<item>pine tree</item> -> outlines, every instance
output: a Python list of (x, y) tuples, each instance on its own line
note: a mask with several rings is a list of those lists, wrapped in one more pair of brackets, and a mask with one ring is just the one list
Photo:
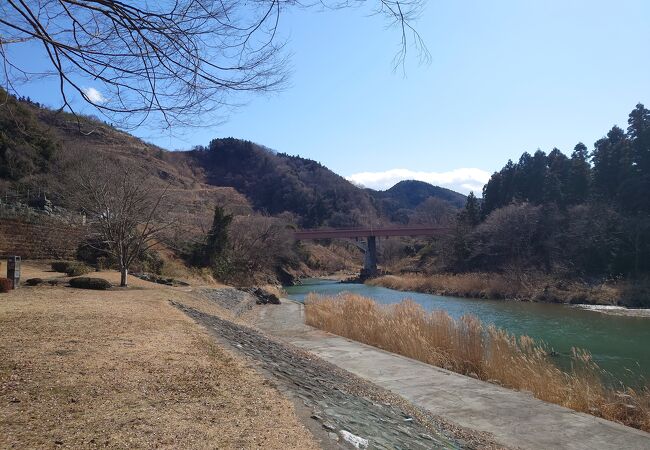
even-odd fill
[(211, 265), (222, 256), (225, 252), (228, 240), (228, 228), (232, 221), (233, 217), (231, 214), (227, 214), (223, 208), (219, 206), (216, 206), (213, 218), (213, 222), (210, 230), (207, 236), (205, 248), (210, 261)]
[(481, 217), (480, 206), (478, 200), (472, 190), (468, 196), (466, 202), (465, 209), (461, 213), (461, 220), (468, 225), (472, 227), (476, 226), (480, 223)]
[(627, 181), (622, 187), (627, 205), (628, 209), (635, 211), (641, 211), (650, 212), (650, 198), (648, 198), (648, 192), (650, 192), (650, 110), (646, 109), (642, 104), (637, 104), (636, 108), (629, 114), (627, 134), (631, 141), (631, 147), (632, 173)]
[(544, 181), (543, 202), (551, 202), (562, 208), (566, 205), (566, 193), (570, 175), (570, 163), (568, 158), (558, 149), (554, 148), (549, 154), (547, 158), (548, 169)]
[(582, 204), (588, 199), (592, 178), (591, 167), (588, 161), (588, 148), (581, 142), (575, 146), (569, 162), (569, 175), (566, 187), (566, 198), (567, 204), (571, 205)]
[(593, 168), (593, 182), (594, 188), (599, 197), (605, 200), (612, 201), (616, 201), (621, 187), (626, 178), (630, 176), (633, 166), (630, 151), (630, 142), (622, 129), (615, 125), (608, 133), (606, 137), (596, 142), (594, 150), (592, 154)]
[(483, 201), (481, 210), (483, 219), (488, 216), (490, 212), (503, 206), (501, 198), (502, 197), (501, 190), (502, 175), (496, 171), (491, 177), (487, 184), (483, 188)]
[(214, 271), (219, 272), (215, 268), (221, 267), (226, 250), (228, 241), (228, 228), (232, 221), (233, 216), (225, 212), (224, 208), (216, 205), (214, 213), (212, 225), (206, 237), (205, 242), (197, 246), (192, 253), (191, 258), (192, 264), (202, 267), (211, 267)]

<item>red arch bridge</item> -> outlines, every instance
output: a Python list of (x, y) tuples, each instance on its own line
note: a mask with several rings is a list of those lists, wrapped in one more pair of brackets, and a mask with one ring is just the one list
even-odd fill
[(364, 261), (364, 265), (361, 274), (361, 278), (367, 278), (376, 276), (378, 272), (377, 267), (377, 238), (382, 237), (405, 236), (438, 236), (448, 234), (451, 228), (445, 227), (419, 226), (421, 227), (385, 227), (377, 228), (373, 227), (340, 229), (308, 229), (298, 230), (294, 232), (294, 239), (299, 240), (324, 239), (357, 239), (362, 238), (366, 240), (366, 247), (361, 247), (365, 254)]

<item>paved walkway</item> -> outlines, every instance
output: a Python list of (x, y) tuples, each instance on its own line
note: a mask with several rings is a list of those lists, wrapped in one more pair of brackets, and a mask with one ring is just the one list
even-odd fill
[(552, 404), (538, 400), (527, 394), (514, 391), (461, 375), (318, 330), (303, 324), (303, 305), (284, 299), (282, 305), (259, 308), (257, 326), (266, 332), (313, 353), (327, 361), (402, 396), (416, 405), (465, 427), (492, 433), (497, 441), (507, 446), (531, 449), (650, 449), (650, 434)]

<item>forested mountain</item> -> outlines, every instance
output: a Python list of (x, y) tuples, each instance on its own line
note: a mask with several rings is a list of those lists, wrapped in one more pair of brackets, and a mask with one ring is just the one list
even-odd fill
[(316, 227), (324, 225), (335, 227), (358, 226), (373, 220), (377, 221), (377, 211), (371, 196), (348, 181), (315, 161), (281, 153), (275, 153), (249, 141), (228, 138), (212, 140), (208, 147), (201, 147), (187, 152), (187, 156), (203, 169), (207, 182), (214, 185), (233, 187), (248, 197), (256, 209), (275, 215), (286, 211), (297, 215), (304, 227)]
[(48, 197), (58, 204), (65, 206), (65, 192), (80, 152), (96, 159), (110, 158), (117, 159), (170, 186), (179, 210), (209, 220), (216, 202), (226, 206), (233, 204), (240, 209), (246, 206), (242, 194), (258, 212), (271, 215), (283, 215), (300, 227), (351, 227), (395, 221), (409, 223), (417, 206), (429, 198), (435, 198), (450, 203), (452, 208), (460, 204), (461, 194), (419, 182), (404, 182), (385, 192), (361, 189), (316, 161), (271, 151), (267, 148), (249, 141), (231, 138), (214, 139), (206, 146), (200, 146), (188, 151), (171, 152), (145, 142), (96, 119), (52, 111), (26, 99), (9, 98), (0, 108), (0, 192), (35, 192), (37, 188), (48, 192)]
[(392, 187), (384, 191), (378, 191), (367, 189), (368, 193), (377, 200), (377, 205), (382, 215), (395, 222), (406, 223), (411, 222), (414, 212), (428, 199), (432, 197), (449, 203), (449, 205), (455, 208), (461, 208), (465, 203), (465, 196), (457, 192), (444, 188), (432, 185), (425, 182), (413, 180), (405, 180), (399, 182)]
[(472, 223), (467, 223), (467, 214), (460, 217), (456, 235), (449, 244), (445, 259), (448, 269), (463, 270), (536, 269), (573, 276), (646, 276), (650, 270), (650, 111), (640, 104), (629, 114), (627, 131), (615, 126), (589, 150), (583, 143), (577, 144), (569, 157), (554, 148), (548, 155), (539, 149), (534, 154), (524, 153), (516, 163), (510, 161), (499, 171), (494, 173), (484, 188), (480, 216)]

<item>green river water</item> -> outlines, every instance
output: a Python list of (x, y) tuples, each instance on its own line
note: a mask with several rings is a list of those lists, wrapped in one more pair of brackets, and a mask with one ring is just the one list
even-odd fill
[(334, 295), (346, 291), (372, 298), (378, 302), (386, 304), (397, 303), (406, 298), (412, 299), (428, 310), (446, 310), (454, 319), (466, 314), (475, 315), (485, 323), (494, 325), (516, 335), (526, 335), (545, 342), (558, 353), (556, 360), (561, 367), (568, 364), (572, 346), (588, 350), (600, 367), (612, 374), (614, 380), (622, 380), (628, 385), (638, 387), (650, 383), (650, 317), (640, 317), (616, 315), (565, 305), (497, 300), (469, 299), (399, 291), (360, 284), (349, 284), (317, 279), (302, 280), (304, 284), (285, 288), (289, 298), (302, 302), (310, 292), (326, 295)]

